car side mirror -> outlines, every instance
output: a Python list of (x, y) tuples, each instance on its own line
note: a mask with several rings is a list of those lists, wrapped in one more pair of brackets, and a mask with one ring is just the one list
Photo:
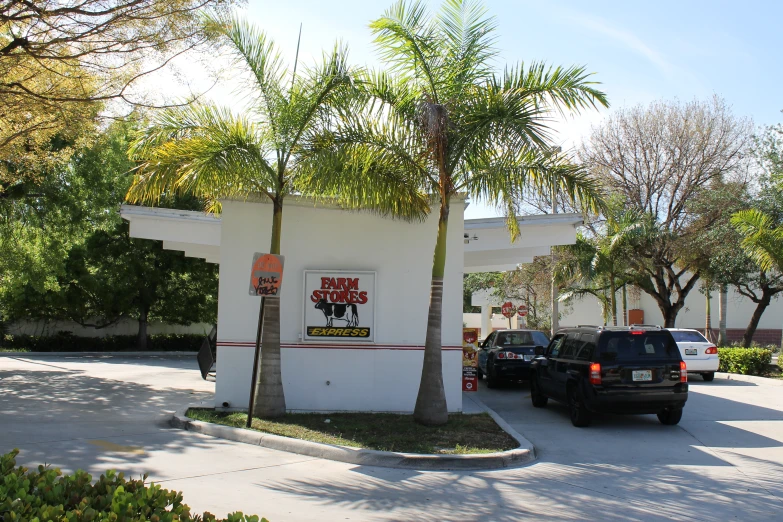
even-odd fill
[(535, 354), (536, 356), (540, 356), (544, 355), (545, 351), (545, 348), (542, 346), (536, 346), (535, 349)]

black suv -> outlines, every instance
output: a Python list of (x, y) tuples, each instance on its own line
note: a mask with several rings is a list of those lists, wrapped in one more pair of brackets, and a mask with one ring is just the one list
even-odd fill
[(688, 398), (687, 370), (675, 341), (669, 331), (656, 326), (633, 325), (628, 327), (579, 326), (558, 331), (549, 344), (544, 355), (536, 358), (532, 363), (531, 394), (533, 407), (545, 407), (549, 398), (568, 404), (573, 425), (579, 427), (589, 426), (593, 412), (635, 414), (656, 414), (664, 425), (675, 425), (681, 420), (683, 408)]

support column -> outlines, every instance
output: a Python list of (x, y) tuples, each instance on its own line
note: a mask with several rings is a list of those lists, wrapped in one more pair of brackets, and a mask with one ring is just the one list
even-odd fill
[(483, 340), (491, 333), (492, 329), (491, 322), (492, 308), (491, 304), (488, 303), (481, 306), (481, 331), (480, 336)]

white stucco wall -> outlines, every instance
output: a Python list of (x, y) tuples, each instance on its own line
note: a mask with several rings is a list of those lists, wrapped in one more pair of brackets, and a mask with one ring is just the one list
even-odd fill
[[(288, 409), (306, 411), (362, 410), (367, 411), (413, 411), (420, 377), (429, 300), (431, 265), (437, 229), (437, 216), (431, 216), (425, 223), (410, 223), (382, 218), (371, 214), (319, 208), (289, 200), (284, 209), (281, 249), (286, 261), (281, 296), (282, 371)], [(225, 202), (223, 206), (220, 254), (220, 278), (218, 324), (218, 373), (215, 398), (217, 407), (227, 402), (231, 408), (247, 407), (259, 298), (248, 295), (249, 272), (253, 252), (267, 252), (270, 244), (271, 205), (251, 202)], [(302, 342), (303, 271), (307, 269), (376, 271), (375, 344), (335, 345)], [(449, 224), (447, 261), (443, 303), (443, 363), (444, 381), (449, 411), (461, 411), (461, 376), (463, 201), (453, 201)]]
[[(595, 298), (589, 296), (582, 299), (572, 301), (572, 308), (569, 314), (562, 318), (560, 322), (561, 326), (570, 326), (578, 324), (604, 324), (601, 306)], [(706, 320), (706, 297), (696, 287), (686, 298), (686, 305), (679, 313), (676, 320), (676, 327), (704, 328)], [(745, 328), (757, 304), (729, 288), (727, 308), (727, 328)], [(663, 324), (663, 318), (657, 305), (652, 297), (642, 292), (638, 299), (629, 299), (628, 309), (638, 308), (644, 310), (645, 324)], [(775, 298), (762, 316), (758, 329), (780, 329), (783, 322), (783, 301)], [(718, 328), (719, 315), (718, 317), (719, 297), (717, 291), (711, 294), (711, 319), (713, 328)], [(618, 315), (621, 319), (622, 309), (622, 294), (617, 291)]]

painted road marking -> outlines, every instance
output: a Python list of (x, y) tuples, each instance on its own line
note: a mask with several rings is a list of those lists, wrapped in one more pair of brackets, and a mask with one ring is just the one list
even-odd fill
[(133, 446), (126, 446), (103, 440), (90, 440), (89, 443), (93, 445), (97, 446), (107, 451), (136, 454), (145, 454), (144, 448)]

